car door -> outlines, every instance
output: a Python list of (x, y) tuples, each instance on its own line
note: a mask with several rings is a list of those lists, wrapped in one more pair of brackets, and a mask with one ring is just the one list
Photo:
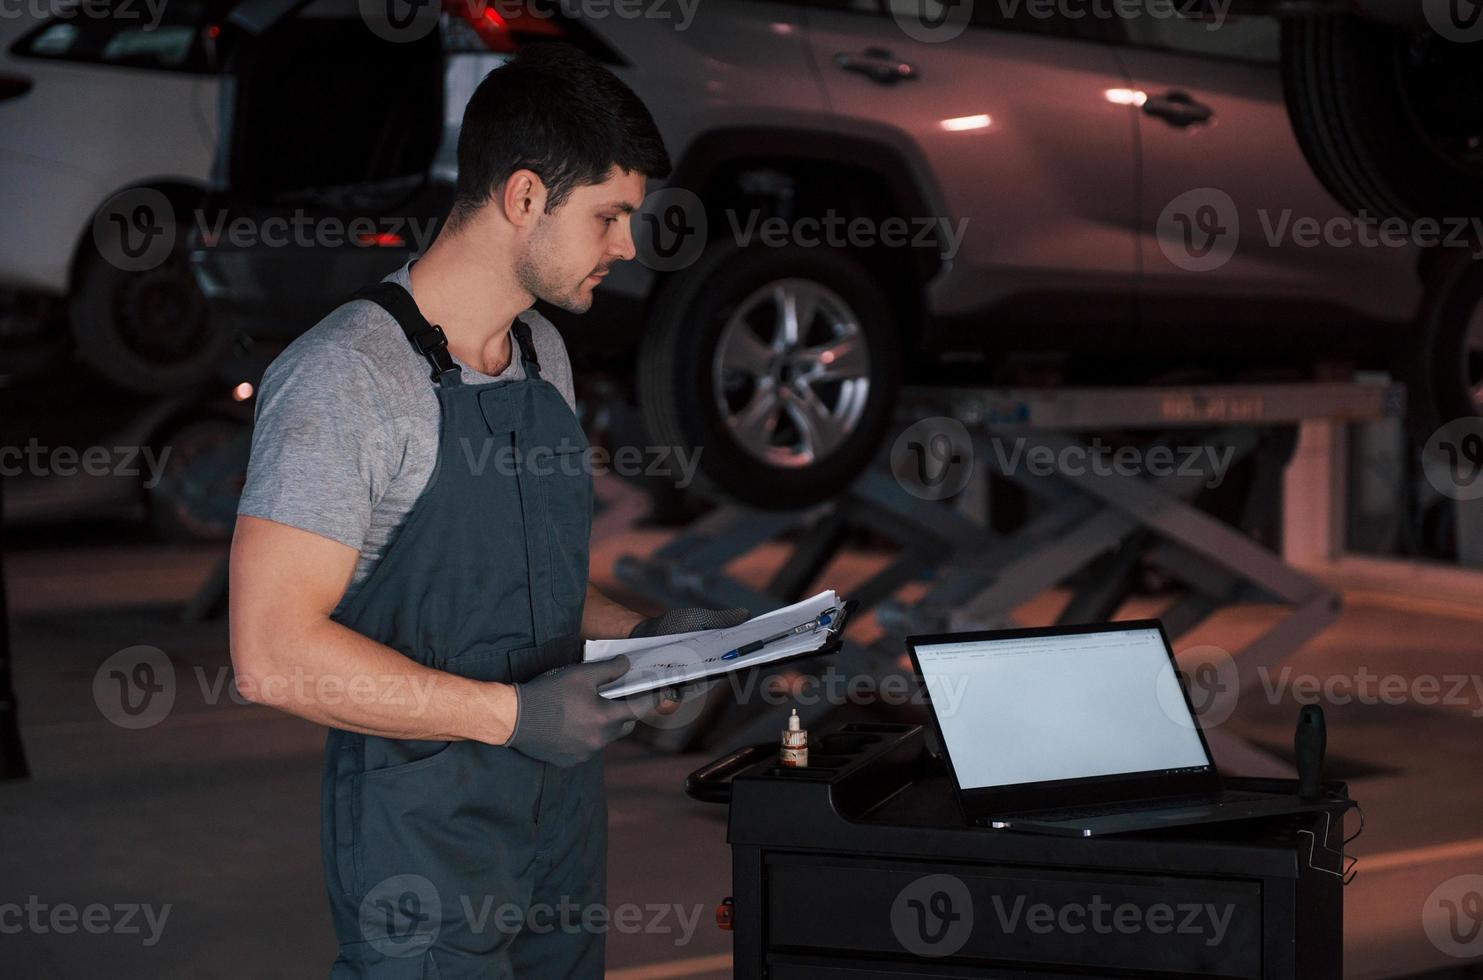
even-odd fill
[(930, 286), (931, 344), (941, 348), (1065, 346), (1067, 342), (1113, 346), (1133, 325), (1137, 263), (1133, 109), (1126, 103), (1126, 84), (1114, 53), (1077, 21), (1062, 16), (1067, 5), (939, 4), (937, 0), (811, 0), (804, 5), (812, 50), (839, 128), (871, 134), (883, 132), (902, 146), (919, 178), (933, 193), (942, 218), (963, 223), (961, 245)]
[(1281, 23), (1273, 16), (1178, 17), (1167, 3), (1148, 2), (1134, 16), (1107, 22), (1138, 101), (1144, 320), (1163, 340), (1202, 348), (1231, 348), (1241, 337), (1214, 332), (1233, 327), (1249, 328), (1264, 344), (1311, 344), (1316, 329), (1330, 327), (1342, 338), (1377, 322), (1409, 318), (1420, 298), (1414, 248), (1365, 245), (1353, 218), (1324, 188), (1305, 159), (1289, 120), (1279, 71)]

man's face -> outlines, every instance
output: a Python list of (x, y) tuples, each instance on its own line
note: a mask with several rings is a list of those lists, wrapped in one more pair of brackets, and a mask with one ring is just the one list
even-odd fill
[(564, 203), (548, 214), (541, 214), (518, 261), (517, 272), (521, 285), (534, 296), (575, 314), (585, 312), (592, 305), (593, 291), (614, 263), (635, 257), (630, 218), (644, 198), (645, 177), (639, 172), (624, 172), (615, 166), (601, 183), (576, 187)]

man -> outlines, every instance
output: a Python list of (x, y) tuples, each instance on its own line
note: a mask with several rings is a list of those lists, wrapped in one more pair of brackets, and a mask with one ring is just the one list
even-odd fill
[(735, 624), (745, 611), (677, 610), (650, 621), (606, 598), (587, 583), (592, 476), (578, 463), (587, 444), (575, 415), (569, 364), (557, 331), (529, 307), (538, 298), (581, 313), (611, 265), (634, 257), (628, 218), (643, 200), (646, 177), (666, 177), (670, 163), (651, 116), (632, 92), (596, 62), (569, 47), (541, 46), (488, 75), (464, 112), (454, 210), (428, 253), (335, 311), (285, 350), (265, 376), (231, 559), (231, 640), (237, 682), (246, 696), (329, 726), (324, 763), (321, 838), (324, 873), (340, 948), (333, 977), (601, 977), (603, 970), (606, 828), (601, 749), (635, 726), (636, 713), (653, 707), (603, 699), (596, 689), (626, 671), (627, 660), (580, 665), (581, 638), (615, 638)]

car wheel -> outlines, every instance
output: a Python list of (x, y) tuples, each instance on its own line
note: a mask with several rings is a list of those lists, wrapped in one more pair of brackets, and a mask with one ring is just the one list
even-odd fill
[[(211, 314), (205, 298), (191, 273), (184, 248), (179, 246), (160, 264), (144, 271), (127, 271), (113, 266), (94, 250), (84, 257), (69, 305), (72, 334), (78, 357), (109, 381), (130, 390), (148, 393), (178, 393), (206, 380), (230, 352), (232, 336)], [(175, 238), (180, 242), (187, 240), (184, 227)]]
[(1411, 222), (1421, 218), (1443, 219), (1483, 215), (1483, 61), (1465, 44), (1455, 43), (1430, 30), (1378, 24), (1351, 16), (1294, 17), (1285, 22), (1283, 41), (1284, 88), (1294, 129), (1310, 164), (1335, 198), (1352, 211), (1377, 219), (1397, 217)]
[(160, 539), (176, 542), (229, 540), (235, 523), (236, 509), (245, 481), (250, 448), (250, 426), (244, 421), (219, 416), (185, 421), (163, 433), (159, 441), (159, 452), (166, 452), (158, 482), (144, 488), (151, 524)]
[(1483, 415), (1483, 262), (1457, 255), (1432, 277), (1430, 293), (1420, 326), (1419, 339), (1400, 369), (1408, 389), (1408, 417), (1412, 434), (1423, 443), (1438, 426), (1467, 415)]
[(649, 433), (659, 444), (699, 451), (697, 474), (705, 488), (749, 505), (774, 509), (800, 508), (830, 498), (848, 485), (873, 458), (895, 405), (899, 382), (900, 341), (891, 305), (861, 265), (842, 255), (807, 249), (741, 249), (721, 243), (708, 249), (696, 264), (666, 280), (657, 298), (639, 358), (639, 399)]

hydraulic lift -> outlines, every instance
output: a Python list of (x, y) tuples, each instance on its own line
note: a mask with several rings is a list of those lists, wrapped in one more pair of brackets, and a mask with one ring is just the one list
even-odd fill
[[(813, 665), (823, 681), (829, 672), (880, 677), (902, 673), (903, 637), (919, 633), (1016, 625), (1012, 610), (1048, 589), (1065, 588), (1071, 595), (1057, 622), (1091, 622), (1113, 616), (1151, 568), (1183, 589), (1160, 617), (1175, 640), (1225, 604), (1246, 601), (1286, 604), (1288, 614), (1230, 656), (1231, 681), (1243, 690), (1336, 619), (1340, 595), (1292, 567), (1254, 535), (1280, 515), (1283, 470), (1293, 451), (1298, 423), (1313, 419), (1359, 423), (1402, 415), (1405, 389), (1392, 381), (1352, 381), (1138, 388), (910, 389), (903, 393), (897, 428), (874, 464), (837, 499), (803, 511), (763, 511), (724, 503), (646, 558), (623, 556), (614, 569), (620, 581), (652, 599), (672, 605), (743, 606), (757, 614), (802, 598), (844, 547), (864, 534), (895, 546), (893, 557), (847, 596), (859, 602), (856, 623), (871, 611), (884, 633), (866, 648), (847, 642), (839, 657)], [(718, 684), (691, 723), (650, 733), (654, 747), (679, 752), (703, 744), (737, 746), (776, 736), (788, 709), (766, 701), (739, 704)], [(755, 589), (727, 572), (728, 563), (767, 543), (787, 548), (786, 560), (768, 583)], [(1019, 496), (1029, 505), (1013, 525), (997, 530), (996, 507)], [(836, 706), (823, 698), (797, 706), (807, 728)], [(940, 500), (937, 489), (963, 479), (952, 468), (967, 471), (966, 487)], [(926, 589), (913, 603), (895, 595), (912, 582)], [(1192, 460), (1221, 461), (1219, 473)]]

